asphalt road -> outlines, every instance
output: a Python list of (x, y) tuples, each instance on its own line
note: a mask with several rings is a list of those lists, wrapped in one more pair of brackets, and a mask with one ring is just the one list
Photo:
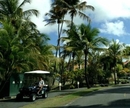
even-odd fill
[(130, 108), (130, 86), (128, 85), (129, 86), (124, 86), (111, 88), (104, 90), (99, 91), (92, 93), (91, 93), (80, 98), (70, 103), (63, 107), (70, 108)]
[[(17, 102), (14, 98), (12, 99), (6, 99), (4, 100), (0, 99), (0, 108), (18, 108), (28, 104), (31, 104), (33, 102), (30, 102), (28, 98), (24, 98), (23, 101)], [(61, 94), (70, 93), (75, 91), (79, 91), (87, 88), (78, 88), (80, 89), (75, 89), (65, 90), (57, 91), (48, 93), (48, 98), (57, 96)], [(36, 101), (43, 100), (44, 102), (44, 99), (39, 97)]]
[[(62, 106), (58, 108), (130, 108), (130, 86), (129, 85), (121, 86), (120, 87), (109, 87), (106, 89), (104, 90), (97, 91), (89, 94), (87, 94), (86, 95), (81, 97), (81, 98), (79, 98), (76, 100), (72, 102), (67, 104), (68, 105)], [(30, 102), (28, 99), (24, 99), (23, 101), (20, 102), (15, 101), (15, 99), (0, 100), (0, 108), (18, 108), (28, 104), (31, 104), (32, 102)], [(65, 90), (65, 91), (51, 92), (51, 93), (49, 93), (49, 97), (47, 98), (54, 97), (61, 94), (70, 93), (74, 91), (80, 91), (80, 90), (86, 89), (86, 88), (80, 88), (80, 89), (70, 89), (70, 90)], [(42, 100), (41, 99), (37, 99), (36, 101)], [(44, 99), (42, 99), (44, 101)]]

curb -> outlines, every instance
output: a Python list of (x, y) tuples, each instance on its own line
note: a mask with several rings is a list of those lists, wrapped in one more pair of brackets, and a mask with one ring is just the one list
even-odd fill
[(3, 100), (14, 99), (17, 97), (15, 96), (6, 96), (8, 97), (4, 97), (0, 99), (0, 101)]

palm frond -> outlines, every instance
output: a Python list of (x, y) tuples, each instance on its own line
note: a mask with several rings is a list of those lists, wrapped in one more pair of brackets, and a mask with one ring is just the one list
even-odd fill
[(45, 23), (45, 26), (51, 24), (49, 25), (53, 25), (57, 22), (53, 20), (51, 21), (50, 19), (49, 21), (47, 20), (43, 20), (48, 22), (47, 23), (46, 25)]
[(91, 9), (93, 11), (96, 9), (94, 7), (90, 5), (86, 5), (87, 10), (88, 9)]
[(25, 16), (29, 16), (33, 15), (38, 16), (39, 14), (38, 10), (34, 9), (30, 9), (23, 12), (24, 17)]
[(19, 6), (18, 8), (20, 8), (27, 3), (31, 3), (31, 0), (24, 0)]
[(91, 21), (90, 17), (83, 13), (84, 12), (78, 11), (79, 16), (85, 20), (87, 20), (88, 22), (92, 22)]

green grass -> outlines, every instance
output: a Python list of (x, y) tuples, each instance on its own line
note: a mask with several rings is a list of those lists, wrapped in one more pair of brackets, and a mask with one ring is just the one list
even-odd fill
[(69, 103), (78, 98), (87, 94), (88, 93), (99, 90), (101, 87), (97, 87), (95, 88), (85, 89), (82, 91), (71, 93), (61, 95), (51, 98), (44, 99), (39, 101), (36, 101), (30, 104), (26, 105), (22, 107), (19, 108), (56, 108), (57, 106), (57, 108), (61, 106), (63, 106)]

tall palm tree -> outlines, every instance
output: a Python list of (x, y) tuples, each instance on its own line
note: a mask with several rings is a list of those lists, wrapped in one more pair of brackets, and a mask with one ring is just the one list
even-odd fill
[[(55, 56), (58, 57), (58, 55), (60, 59), (60, 53), (61, 55), (60, 51), (61, 53), (60, 48), (60, 39), (63, 27), (63, 24), (64, 22), (68, 23), (70, 21), (64, 20), (65, 13), (64, 12), (66, 11), (59, 6), (54, 6), (56, 5), (52, 6), (52, 8), (49, 12), (49, 13), (44, 14), (50, 18), (45, 19), (44, 21), (48, 22), (47, 23), (46, 25), (51, 24), (57, 24), (58, 25), (57, 28), (58, 26), (57, 31), (58, 36), (57, 43), (57, 44), (55, 48), (56, 48)], [(56, 72), (61, 71), (59, 69), (61, 68), (58, 66), (56, 61), (55, 60), (54, 72)], [(63, 11), (58, 11), (61, 10)]]
[[(62, 31), (63, 23), (66, 22), (68, 23), (69, 21), (64, 20), (65, 15), (69, 12), (69, 13), (71, 16), (71, 28), (73, 24), (73, 19), (76, 14), (77, 16), (77, 12), (83, 19), (88, 19), (90, 18), (83, 13), (84, 12), (78, 11), (81, 10), (85, 10), (83, 9), (88, 8), (94, 10), (94, 7), (90, 6), (91, 5), (86, 5), (86, 2), (79, 3), (79, 0), (68, 1), (66, 0), (54, 0), (54, 2), (52, 4), (52, 8), (49, 13), (45, 14), (47, 15), (51, 18), (49, 19), (44, 20), (47, 21), (47, 24), (51, 24), (56, 23), (58, 24), (58, 38), (57, 43), (56, 56), (56, 58), (59, 51), (59, 58), (60, 56), (60, 39)], [(74, 57), (74, 52), (73, 55)]]
[(53, 5), (57, 5), (62, 7), (65, 11), (64, 12), (65, 14), (69, 13), (71, 18), (71, 28), (73, 25), (73, 21), (75, 16), (78, 15), (82, 18), (84, 19), (88, 19), (86, 20), (90, 22), (90, 17), (86, 15), (83, 11), (86, 11), (84, 10), (89, 9), (94, 10), (94, 7), (90, 5), (89, 4), (88, 6), (86, 1), (82, 2), (81, 2), (78, 0), (55, 0), (55, 3), (54, 1)]
[(49, 19), (47, 19), (43, 20), (47, 22), (48, 23), (45, 25), (51, 24), (57, 24), (58, 26), (57, 30), (58, 32), (58, 38), (57, 43), (56, 56), (56, 57), (59, 55), (57, 55), (60, 48), (59, 49), (60, 44), (60, 40), (59, 40), (61, 36), (63, 24), (64, 22), (68, 22), (64, 20), (64, 13), (62, 13), (59, 11), (57, 10), (62, 9), (58, 6), (54, 6), (56, 7), (52, 7), (52, 8), (49, 12), (49, 13), (44, 14), (47, 16), (49, 16)]

